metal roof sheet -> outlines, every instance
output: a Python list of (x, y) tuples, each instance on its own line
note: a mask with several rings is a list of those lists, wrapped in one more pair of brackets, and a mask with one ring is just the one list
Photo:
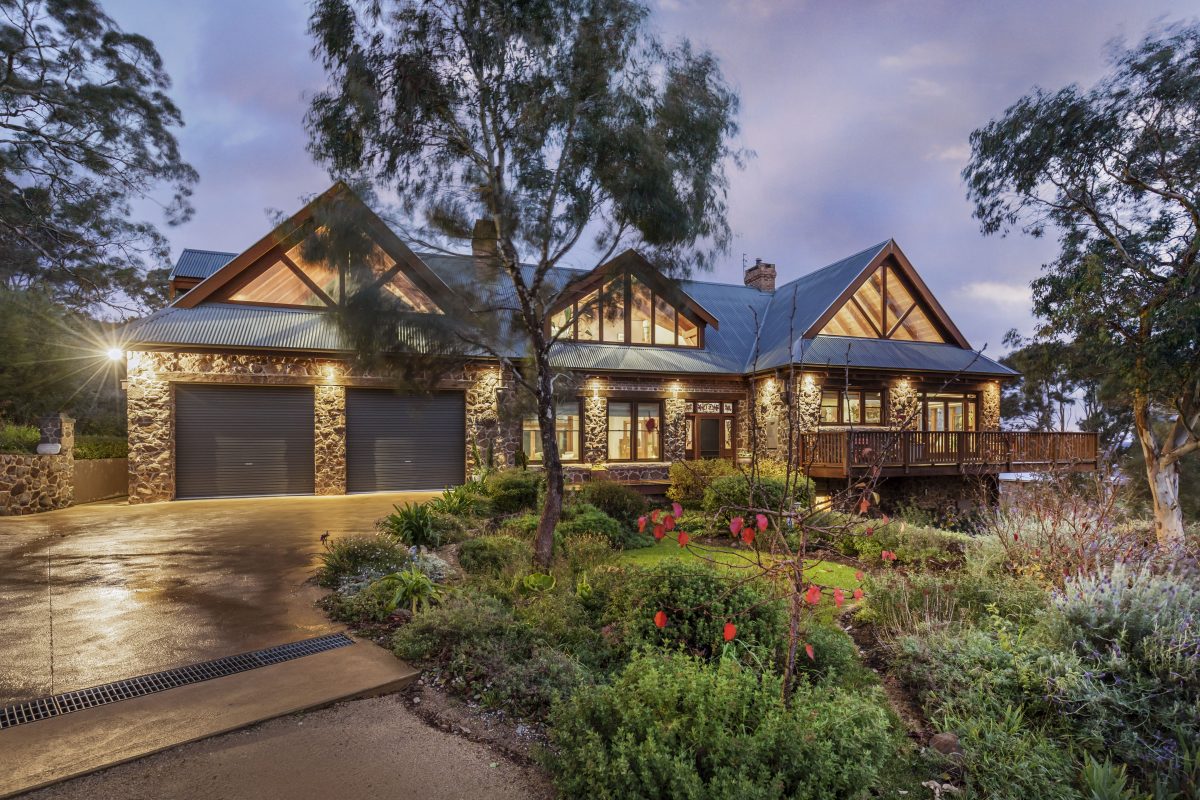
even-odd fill
[(181, 308), (169, 306), (127, 326), (124, 333), (131, 345), (183, 345), (311, 351), (341, 351), (347, 348), (336, 321), (328, 311), (278, 308), (226, 303), (203, 303), (193, 308)]
[(1015, 376), (1019, 373), (975, 351), (963, 349), (953, 344), (945, 344), (820, 335), (801, 342), (796, 352), (796, 362), (805, 366), (843, 367), (847, 366), (905, 371), (997, 376)]
[(171, 279), (179, 277), (204, 279), (210, 276), (238, 255), (233, 253), (185, 248), (181, 253), (170, 275)]

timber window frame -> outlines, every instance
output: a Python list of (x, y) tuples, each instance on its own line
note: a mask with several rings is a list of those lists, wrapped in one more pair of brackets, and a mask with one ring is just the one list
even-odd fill
[(618, 344), (645, 347), (664, 347), (686, 349), (703, 349), (706, 322), (684, 305), (676, 302), (630, 270), (605, 277), (600, 286), (588, 292), (574, 301), (561, 306), (551, 316), (547, 333), (563, 340), (590, 343)]
[[(556, 431), (559, 440), (560, 460), (564, 463), (577, 463), (583, 460), (583, 449), (584, 443), (583, 432), (584, 424), (582, 399), (575, 399), (557, 402), (555, 415)], [(541, 448), (540, 429), (536, 414), (522, 418), (522, 430), (521, 447), (530, 463), (539, 464), (543, 462), (543, 452)], [(572, 447), (564, 447), (564, 442), (569, 440)], [(536, 453), (534, 448), (529, 444), (537, 444)], [(573, 457), (564, 454), (574, 452)], [(574, 428), (570, 425), (574, 418)]]
[(879, 427), (888, 424), (887, 401), (887, 389), (879, 387), (858, 387), (840, 388), (822, 388), (818, 417), (818, 424), (824, 426), (852, 426)]
[[(663, 461), (663, 438), (662, 433), (663, 401), (655, 399), (624, 400), (611, 399), (606, 402), (605, 419), (607, 461), (621, 463), (657, 463)], [(646, 420), (654, 420), (653, 427), (646, 427)], [(614, 410), (625, 412), (614, 416)], [(621, 455), (626, 450), (629, 455)], [(624, 422), (629, 427), (623, 427)]]

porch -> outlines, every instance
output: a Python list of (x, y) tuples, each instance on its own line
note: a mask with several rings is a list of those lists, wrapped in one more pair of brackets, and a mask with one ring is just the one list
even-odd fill
[(1024, 432), (1002, 431), (948, 432), (873, 430), (843, 430), (804, 435), (799, 442), (799, 460), (810, 477), (837, 478), (879, 467), (881, 476), (921, 475), (984, 474), (1006, 472), (1067, 471), (1093, 471), (1097, 468), (1099, 448), (1097, 434), (1078, 432)]

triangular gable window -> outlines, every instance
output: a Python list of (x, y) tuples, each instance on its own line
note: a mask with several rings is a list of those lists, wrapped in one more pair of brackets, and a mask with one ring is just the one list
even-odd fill
[(932, 321), (929, 311), (910, 289), (904, 277), (891, 266), (883, 266), (876, 270), (821, 330), (820, 334), (867, 338), (877, 338), (942, 343), (947, 341)]
[(328, 305), (289, 265), (282, 261), (277, 261), (245, 284), (231, 293), (228, 299), (233, 302), (269, 305), (324, 307)]
[(704, 322), (692, 311), (674, 306), (670, 300), (632, 272), (624, 271), (605, 278), (601, 287), (560, 308), (551, 316), (550, 333), (565, 340), (611, 343), (697, 348), (702, 346)]

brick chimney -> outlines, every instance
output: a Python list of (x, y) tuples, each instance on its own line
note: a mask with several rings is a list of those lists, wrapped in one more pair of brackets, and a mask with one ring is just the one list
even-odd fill
[(472, 234), (472, 253), (474, 257), (482, 259), (489, 259), (497, 256), (497, 241), (494, 222), (490, 219), (478, 219), (474, 226)]
[(777, 272), (774, 264), (765, 262), (756, 258), (754, 265), (744, 271), (744, 284), (764, 292), (773, 292), (775, 289)]

